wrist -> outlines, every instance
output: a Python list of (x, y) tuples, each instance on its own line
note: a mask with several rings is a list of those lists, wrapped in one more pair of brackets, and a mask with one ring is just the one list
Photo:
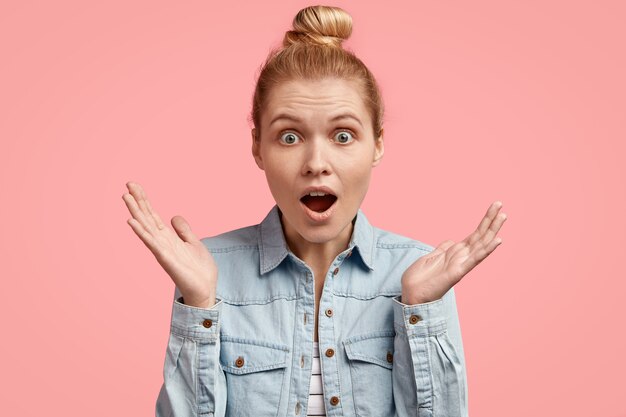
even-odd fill
[(412, 305), (425, 303), (435, 300), (430, 298), (425, 295), (417, 289), (402, 288), (401, 301), (403, 304)]
[(420, 304), (428, 302), (427, 300), (424, 300), (417, 297), (410, 297), (412, 296), (402, 294), (401, 299), (400, 301), (404, 304), (409, 305), (413, 305)]
[(182, 303), (186, 305), (194, 307), (207, 309), (213, 307), (215, 304), (215, 297), (216, 296), (212, 295), (207, 298), (201, 298), (187, 297), (183, 295), (182, 298)]

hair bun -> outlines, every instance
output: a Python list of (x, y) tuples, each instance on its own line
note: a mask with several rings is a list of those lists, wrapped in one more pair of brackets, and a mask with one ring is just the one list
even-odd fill
[(288, 47), (296, 43), (303, 43), (341, 47), (342, 42), (350, 37), (352, 30), (352, 18), (346, 11), (338, 7), (317, 5), (315, 6), (309, 6), (300, 10), (295, 16), (292, 24), (294, 29), (286, 32), (283, 42), (283, 47)]

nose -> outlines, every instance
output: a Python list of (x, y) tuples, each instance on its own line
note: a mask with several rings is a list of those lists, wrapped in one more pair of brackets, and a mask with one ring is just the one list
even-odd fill
[(330, 157), (329, 146), (325, 143), (323, 139), (318, 140), (314, 139), (307, 142), (302, 169), (302, 175), (329, 175), (332, 171), (329, 159)]

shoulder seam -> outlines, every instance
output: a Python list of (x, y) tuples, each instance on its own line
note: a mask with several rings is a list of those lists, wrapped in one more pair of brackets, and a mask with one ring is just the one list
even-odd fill
[(230, 246), (224, 247), (208, 248), (211, 252), (212, 253), (224, 253), (237, 251), (242, 250), (248, 250), (252, 249), (254, 250), (258, 250), (258, 245), (254, 244), (255, 245), (244, 245)]
[(397, 249), (414, 248), (419, 249), (426, 252), (430, 251), (431, 249), (422, 244), (418, 243), (391, 243), (377, 242), (377, 246), (378, 248), (389, 249)]

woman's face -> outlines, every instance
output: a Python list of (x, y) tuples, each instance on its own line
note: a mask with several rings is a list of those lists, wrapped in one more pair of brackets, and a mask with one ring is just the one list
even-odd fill
[[(382, 137), (375, 138), (370, 117), (361, 97), (356, 83), (334, 78), (329, 78), (318, 81), (301, 80), (285, 82), (274, 87), (261, 114), (261, 137), (256, 137), (256, 129), (252, 130), (253, 142), (252, 151), (257, 164), (265, 172), (270, 190), (283, 215), (282, 220), (287, 234), (295, 232), (308, 242), (323, 243), (346, 237), (346, 231), (351, 231), (351, 222), (358, 210), (367, 192), (372, 168), (380, 162), (384, 151)], [(326, 195), (317, 195), (319, 191)]]

